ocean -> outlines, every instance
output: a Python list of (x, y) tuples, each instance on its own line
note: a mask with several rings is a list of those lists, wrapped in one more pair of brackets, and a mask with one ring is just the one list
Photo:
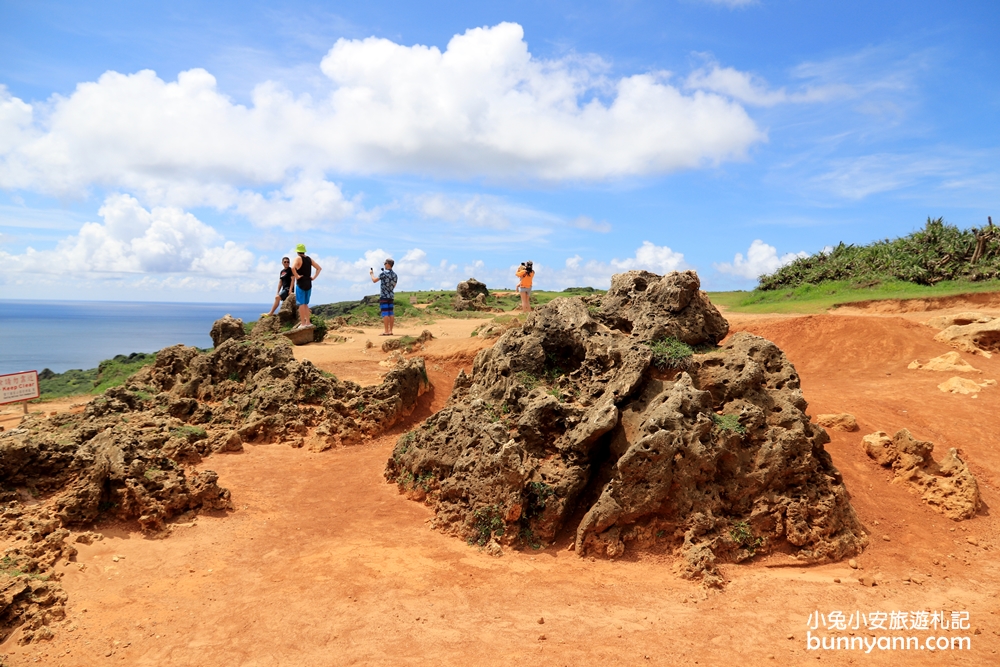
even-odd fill
[(214, 321), (228, 313), (245, 321), (257, 320), (262, 311), (269, 309), (270, 304), (233, 304), (124, 302), (36, 301), (0, 300), (0, 374), (48, 368), (55, 372), (96, 367), (102, 360), (134, 352), (154, 352), (171, 345), (183, 344), (204, 348), (211, 347), (210, 329)]

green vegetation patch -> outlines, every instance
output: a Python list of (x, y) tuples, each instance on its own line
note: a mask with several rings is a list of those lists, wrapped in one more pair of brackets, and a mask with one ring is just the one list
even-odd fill
[(740, 423), (738, 415), (716, 415), (712, 415), (712, 420), (716, 428), (720, 431), (728, 431), (735, 432), (741, 435), (746, 434), (746, 427)]
[(490, 505), (474, 510), (472, 526), (473, 533), (468, 539), (469, 545), (485, 546), (494, 536), (501, 537), (505, 531), (505, 525), (500, 508), (496, 505)]
[(685, 368), (694, 353), (692, 347), (672, 337), (668, 337), (645, 343), (653, 351), (653, 365), (659, 369)]
[(893, 280), (922, 285), (931, 285), (950, 280), (980, 282), (1000, 279), (1000, 228), (991, 225), (980, 228), (960, 229), (944, 222), (943, 218), (928, 219), (924, 228), (904, 237), (879, 241), (863, 246), (840, 244), (828, 252), (822, 252), (796, 260), (771, 274), (760, 277), (759, 289), (765, 291), (793, 288), (807, 283), (817, 284), (829, 281), (879, 282)]
[(764, 538), (755, 536), (751, 528), (747, 522), (743, 521), (735, 522), (730, 530), (730, 536), (735, 543), (741, 548), (745, 549), (752, 558), (755, 554), (757, 549), (764, 544)]
[(133, 353), (129, 355), (118, 355), (110, 359), (102, 361), (97, 368), (85, 370), (72, 369), (62, 373), (56, 373), (46, 368), (39, 373), (39, 387), (42, 400), (85, 394), (99, 394), (112, 387), (121, 385), (126, 379), (143, 367), (152, 364), (156, 357), (156, 353)]

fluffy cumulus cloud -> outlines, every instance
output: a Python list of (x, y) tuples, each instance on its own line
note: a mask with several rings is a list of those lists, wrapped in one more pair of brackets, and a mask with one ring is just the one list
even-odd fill
[(352, 293), (372, 293), (378, 289), (371, 281), (369, 270), (373, 269), (377, 276), (387, 258), (392, 258), (395, 263), (393, 267), (399, 277), (398, 290), (407, 291), (430, 288), (441, 289), (454, 289), (457, 282), (463, 279), (458, 270), (458, 266), (443, 259), (436, 263), (428, 262), (426, 253), (421, 248), (412, 248), (397, 256), (380, 248), (366, 251), (356, 259), (342, 259), (338, 256), (322, 257), (316, 258), (323, 268), (320, 280), (324, 283), (332, 281), (336, 283), (335, 287), (339, 288), (346, 287)]
[(787, 253), (779, 257), (776, 248), (758, 239), (752, 242), (745, 258), (742, 253), (736, 253), (732, 263), (719, 263), (714, 265), (718, 271), (739, 277), (750, 279), (756, 279), (763, 275), (769, 274), (799, 258), (807, 257), (808, 253), (801, 251), (794, 253)]
[(244, 274), (255, 270), (255, 258), (252, 252), (231, 241), (226, 241), (212, 228), (188, 213), (173, 207), (157, 207), (147, 211), (133, 196), (115, 195), (107, 198), (99, 213), (104, 222), (86, 222), (77, 234), (64, 239), (52, 250), (37, 251), (29, 247), (23, 254), (13, 255), (0, 251), (0, 259), (5, 267), (5, 274), (12, 278), (26, 272), (78, 277), (119, 277), (129, 274), (152, 274), (191, 273), (213, 276)]
[[(236, 104), (219, 90), (214, 76), (202, 68), (181, 72), (175, 81), (165, 81), (149, 70), (128, 74), (110, 72), (42, 105), (30, 105), (0, 88), (0, 188), (76, 196), (98, 186), (130, 192), (147, 203), (183, 207), (202, 205), (236, 209), (264, 226), (294, 227), (293, 217), (314, 225), (350, 214), (352, 207), (336, 186), (315, 175), (305, 179), (297, 174), (362, 174), (401, 173), (510, 179), (604, 179), (663, 172), (737, 159), (764, 136), (737, 101), (710, 91), (682, 92), (664, 73), (640, 73), (609, 81), (597, 59), (539, 60), (531, 56), (520, 25), (505, 23), (456, 35), (445, 48), (401, 45), (386, 39), (337, 40), (320, 65), (332, 86), (328, 96), (294, 96), (276, 82), (263, 82), (253, 92), (251, 105)], [(244, 192), (276, 188), (268, 196)]]
[(301, 176), (287, 184), (281, 189), (265, 195), (252, 191), (244, 191), (239, 194), (235, 209), (259, 227), (279, 227), (291, 231), (306, 230), (336, 223), (359, 212), (356, 202), (346, 200), (339, 186), (320, 177)]
[(645, 240), (633, 256), (622, 259), (613, 259), (608, 262), (593, 260), (586, 261), (578, 255), (568, 258), (564, 267), (554, 272), (553, 279), (560, 289), (573, 286), (591, 286), (599, 288), (608, 288), (612, 275), (631, 270), (645, 270), (660, 274), (689, 269), (683, 255), (666, 246), (658, 246)]

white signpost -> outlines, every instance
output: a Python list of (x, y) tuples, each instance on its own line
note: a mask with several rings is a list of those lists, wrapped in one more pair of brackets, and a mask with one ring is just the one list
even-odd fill
[(27, 414), (27, 402), (40, 397), (37, 371), (27, 371), (18, 373), (0, 375), (0, 405), (16, 402), (23, 401), (25, 414)]

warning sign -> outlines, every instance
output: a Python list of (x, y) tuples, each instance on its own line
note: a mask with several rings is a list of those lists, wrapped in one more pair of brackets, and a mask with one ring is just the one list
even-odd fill
[(17, 373), (0, 375), (0, 405), (14, 402), (31, 400), (40, 397), (37, 371), (28, 371)]

